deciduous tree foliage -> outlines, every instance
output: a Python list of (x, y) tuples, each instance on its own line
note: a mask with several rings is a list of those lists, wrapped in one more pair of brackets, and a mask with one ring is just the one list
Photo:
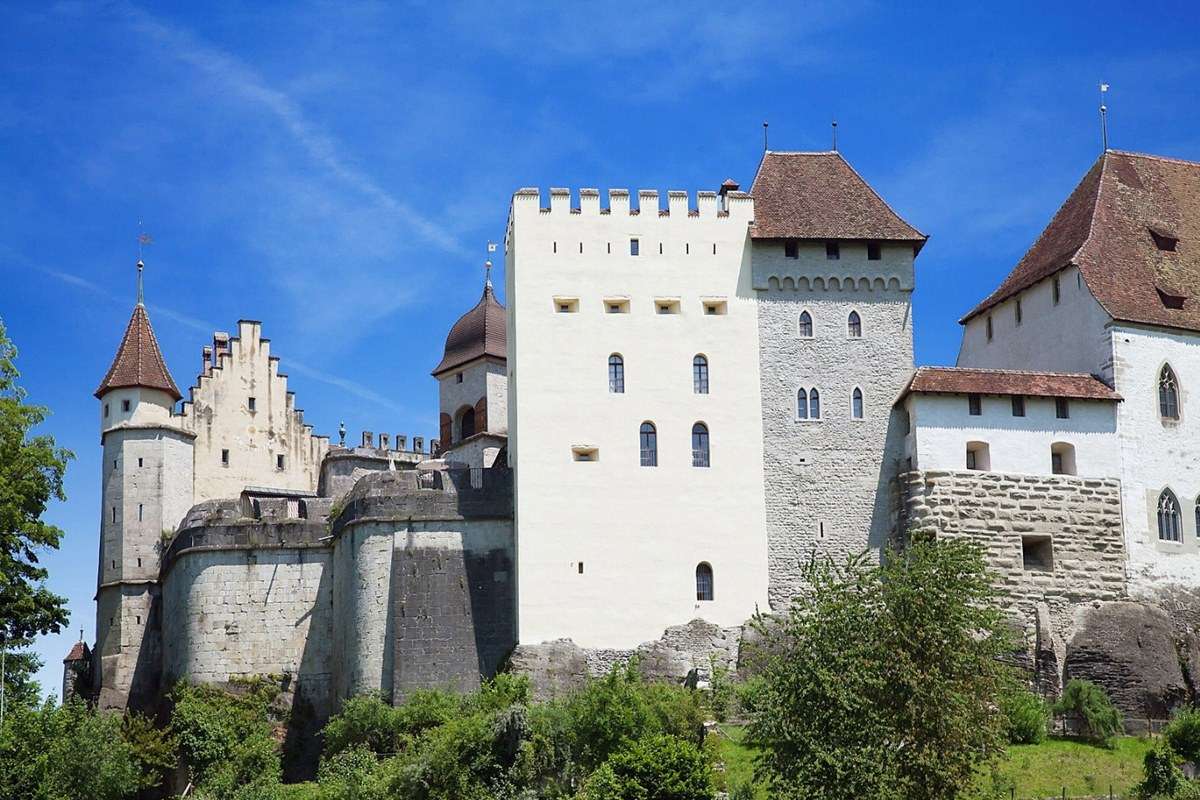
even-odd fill
[(753, 698), (749, 738), (764, 750), (758, 767), (774, 798), (846, 800), (954, 798), (969, 787), (978, 766), (1003, 752), (1006, 726), (996, 701), (1013, 679), (1003, 659), (1011, 653), (1008, 628), (978, 550), (963, 541), (921, 541), (898, 553), (888, 553), (882, 567), (861, 555), (839, 566), (825, 559), (807, 567), (807, 589), (786, 616), (772, 624), (762, 621), (768, 644), (763, 679)]
[(59, 631), (67, 622), (65, 599), (48, 591), (43, 583), (48, 574), (38, 561), (39, 551), (59, 546), (63, 531), (41, 519), (51, 499), (64, 500), (63, 478), (68, 460), (73, 457), (68, 450), (58, 447), (51, 435), (30, 433), (49, 416), (46, 408), (25, 403), (26, 392), (17, 384), (16, 350), (0, 322), (0, 646), (27, 643), (36, 635)]

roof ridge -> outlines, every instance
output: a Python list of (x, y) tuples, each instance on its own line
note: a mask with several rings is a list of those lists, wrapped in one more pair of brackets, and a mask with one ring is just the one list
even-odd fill
[(1134, 157), (1192, 166), (1200, 166), (1200, 161), (1196, 161), (1174, 157), (1166, 156), (1161, 155), (1116, 149), (1109, 149), (1105, 154), (1111, 154)]
[(969, 372), (981, 372), (1001, 374), (1024, 375), (1037, 375), (1063, 377), (1086, 377), (1099, 380), (1094, 373), (1029, 370), (1024, 370), (978, 367), (945, 366), (937, 365), (921, 365), (916, 370), (935, 370)]

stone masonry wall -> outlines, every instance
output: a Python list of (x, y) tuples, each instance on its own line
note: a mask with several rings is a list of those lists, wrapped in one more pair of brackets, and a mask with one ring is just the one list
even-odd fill
[[(912, 471), (899, 476), (904, 505), (902, 519), (908, 537), (917, 534), (964, 538), (982, 545), (988, 565), (1029, 635), (1036, 636), (1036, 627), (1047, 622), (1057, 662), (1061, 664), (1079, 616), (1088, 606), (1125, 598), (1125, 550), (1122, 532), (1120, 482), (1112, 479), (1086, 479), (1073, 476), (1038, 476), (966, 471)], [(1023, 562), (1023, 540), (1050, 541), (1050, 567), (1040, 569)]]

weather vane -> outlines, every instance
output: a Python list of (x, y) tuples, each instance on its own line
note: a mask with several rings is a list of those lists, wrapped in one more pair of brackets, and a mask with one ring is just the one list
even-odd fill
[(137, 305), (144, 305), (143, 286), (143, 272), (144, 268), (143, 255), (143, 250), (144, 246), (154, 243), (152, 237), (142, 229), (142, 222), (140, 219), (137, 226), (139, 226), (138, 245), (137, 278)]
[[(492, 286), (491, 277), (491, 273), (493, 266), (491, 259), (490, 258), (485, 261), (485, 286), (489, 288)], [(487, 251), (489, 254), (497, 252), (497, 243), (489, 240), (487, 243)]]
[(1107, 107), (1104, 102), (1105, 95), (1109, 90), (1109, 84), (1105, 83), (1099, 83), (1100, 98), (1101, 102), (1099, 108), (1102, 133), (1102, 152), (1107, 152), (1108, 148), (1107, 135)]

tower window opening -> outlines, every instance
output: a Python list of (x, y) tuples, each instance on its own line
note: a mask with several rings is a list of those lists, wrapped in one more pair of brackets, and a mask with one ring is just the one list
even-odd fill
[(710, 445), (709, 432), (707, 427), (704, 423), (696, 422), (692, 429), (692, 441), (693, 467), (710, 467)]
[(129, 412), (131, 408), (131, 401), (126, 399), (127, 400), (122, 400), (122, 412)]
[(992, 342), (994, 334), (992, 317), (989, 315), (986, 319), (986, 337), (988, 342)]
[(117, 511), (116, 507), (111, 507), (111, 522), (116, 524), (117, 518)]
[(577, 565), (577, 573), (581, 575), (584, 574), (584, 564), (581, 560)]
[(784, 249), (785, 257), (791, 259), (798, 259), (798, 242), (793, 240), (787, 240), (784, 245)]
[(143, 458), (138, 457), (138, 466), (140, 469), (143, 465)]
[(229, 466), (230, 460), (230, 453), (228, 449), (221, 449), (221, 462), (223, 466)]
[(827, 260), (840, 260), (840, 246), (838, 242), (834, 241), (828, 241), (825, 246), (826, 248), (826, 256)]
[(256, 398), (252, 396), (248, 398), (248, 410), (252, 412), (256, 411)]
[(862, 390), (856, 387), (852, 393), (852, 415), (853, 419), (860, 420), (864, 418), (864, 399)]
[(463, 373), (459, 372), (460, 373), (456, 373), (456, 383), (460, 384), (463, 383), (464, 377), (463, 378)]
[(812, 338), (813, 334), (813, 322), (811, 314), (806, 310), (801, 312), (799, 319), (798, 331), (800, 338)]
[(1022, 304), (1020, 299), (1016, 299), (1014, 308), (1015, 318), (1015, 322), (1017, 326), (1021, 325), (1023, 321)]
[(881, 260), (881, 246), (879, 242), (867, 242), (867, 256), (868, 260)]
[(109, 404), (106, 403), (104, 406), (104, 417), (107, 418), (110, 416), (110, 408)]
[(1170, 365), (1164, 365), (1160, 373), (1158, 390), (1160, 415), (1163, 419), (1176, 421), (1180, 419), (1179, 406), (1179, 398), (1178, 383), (1175, 374)]

